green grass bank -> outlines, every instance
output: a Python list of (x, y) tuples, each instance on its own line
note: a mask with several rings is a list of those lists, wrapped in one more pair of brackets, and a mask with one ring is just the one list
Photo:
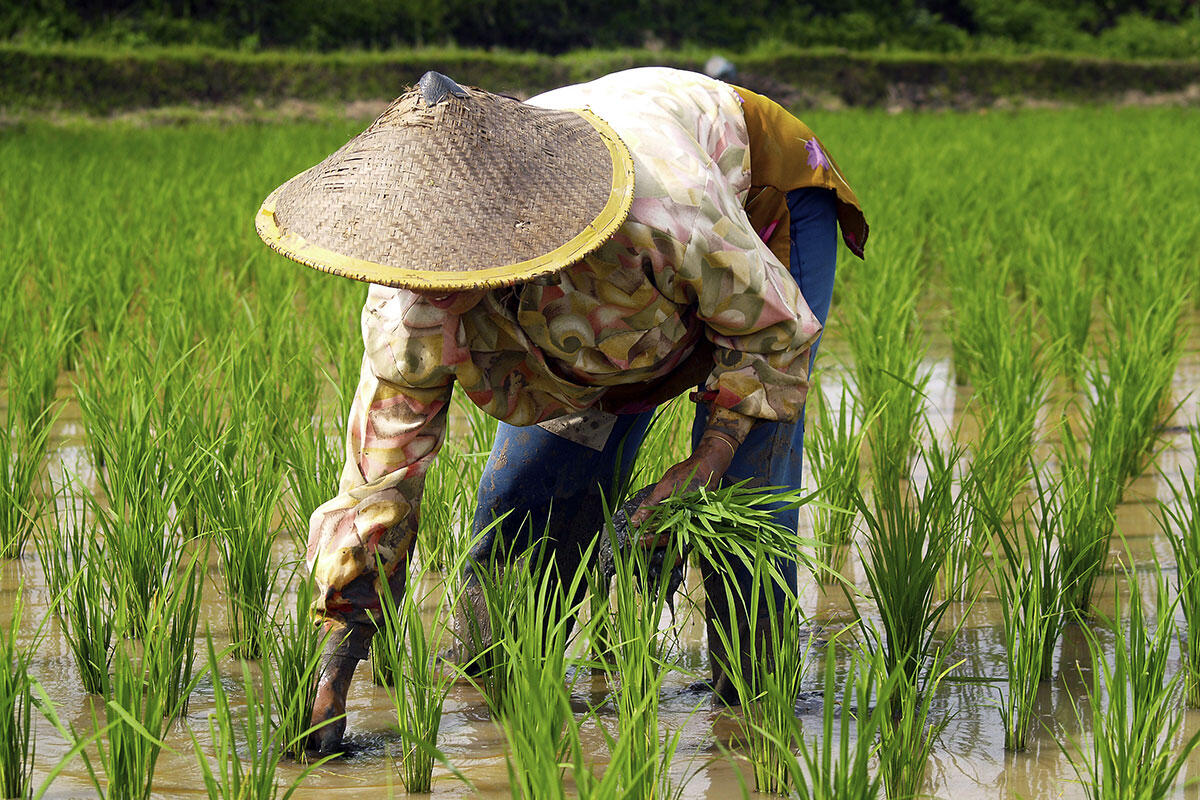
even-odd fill
[[(203, 48), (155, 48), (122, 50), (73, 46), (31, 46), (0, 44), (0, 107), (9, 110), (64, 110), (104, 114), (134, 109), (195, 104), (277, 103), (286, 100), (337, 102), (391, 98), (429, 69), (442, 71), (463, 82), (501, 91), (527, 94), (634, 66), (662, 65), (699, 70), (711, 52), (587, 51), (560, 56), (453, 49), (426, 49), (321, 54), (277, 51), (249, 53)], [(1106, 102), (1136, 96), (1177, 95), (1185, 101), (1200, 102), (1200, 59), (1125, 61), (1069, 55), (972, 55), (859, 53), (836, 50), (782, 50), (731, 57), (740, 69), (739, 81), (792, 105), (941, 108), (983, 108), (1005, 99), (1077, 103)]]

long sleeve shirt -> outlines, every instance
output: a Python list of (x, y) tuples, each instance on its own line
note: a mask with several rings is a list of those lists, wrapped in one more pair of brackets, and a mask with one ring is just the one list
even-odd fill
[(377, 554), (389, 572), (404, 560), (416, 533), (424, 474), (444, 440), (453, 383), (488, 414), (513, 425), (530, 425), (606, 403), (606, 395), (627, 398), (613, 411), (631, 410), (629, 387), (651, 385), (678, 373), (696, 354), (707, 354), (703, 398), (715, 406), (763, 420), (794, 421), (801, 413), (807, 390), (808, 347), (821, 330), (792, 277), (768, 244), (772, 232), (756, 230), (745, 208), (752, 183), (750, 134), (742, 96), (726, 84), (692, 73), (648, 67), (537, 95), (527, 102), (548, 108), (589, 109), (609, 123), (626, 144), (634, 160), (634, 198), (628, 218), (612, 238), (591, 255), (559, 272), (556, 279), (490, 291), (465, 311), (407, 290), (372, 285), (361, 317), (365, 349), (359, 384), (350, 415), (340, 493), (312, 513), (308, 554), (329, 616), (348, 615), (372, 604), (370, 598)]

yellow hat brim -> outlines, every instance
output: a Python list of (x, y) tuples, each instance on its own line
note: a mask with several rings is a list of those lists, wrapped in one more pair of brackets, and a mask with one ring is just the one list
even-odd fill
[(592, 253), (609, 239), (627, 218), (634, 195), (634, 171), (631, 153), (610, 125), (589, 110), (575, 110), (594, 127), (608, 149), (613, 167), (609, 197), (599, 214), (569, 241), (545, 254), (515, 263), (475, 270), (449, 271), (410, 269), (384, 265), (330, 250), (307, 241), (296, 233), (284, 231), (278, 223), (275, 213), (275, 198), (291, 181), (278, 188), (267, 197), (257, 213), (255, 223), (257, 233), (268, 246), (285, 257), (314, 269), (364, 282), (425, 291), (457, 291), (503, 287), (552, 274)]

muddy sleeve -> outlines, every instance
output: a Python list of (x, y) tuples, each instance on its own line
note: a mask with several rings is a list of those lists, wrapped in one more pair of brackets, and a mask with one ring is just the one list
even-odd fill
[(390, 576), (406, 560), (416, 536), (425, 473), (444, 441), (452, 383), (442, 380), (424, 387), (410, 386), (396, 369), (391, 347), (372, 347), (372, 332), (365, 323), (367, 347), (347, 425), (345, 460), (338, 494), (311, 514), (307, 558), (317, 584), (317, 611), (329, 617), (350, 616), (365, 608), (376, 607), (375, 583), (377, 555)]

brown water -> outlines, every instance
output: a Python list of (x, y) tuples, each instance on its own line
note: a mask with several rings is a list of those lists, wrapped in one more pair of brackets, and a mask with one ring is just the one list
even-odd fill
[[(1085, 795), (1058, 743), (1086, 737), (1074, 710), (1091, 678), (1088, 652), (1078, 629), (1067, 627), (1052, 681), (1043, 685), (1038, 708), (1039, 722), (1026, 753), (1005, 753), (998, 707), (1004, 667), (999, 610), (994, 596), (985, 594), (971, 609), (953, 608), (950, 618), (968, 615), (954, 658), (964, 660), (954, 676), (998, 679), (999, 683), (949, 682), (938, 693), (938, 711), (950, 720), (928, 766), (927, 791), (938, 798), (1081, 798)], [(752, 786), (750, 771), (722, 755), (722, 744), (730, 742), (735, 725), (726, 714), (714, 711), (706, 694), (687, 689), (693, 681), (705, 677), (706, 649), (696, 576), (688, 576), (689, 600), (680, 604), (679, 668), (666, 679), (660, 718), (664, 727), (681, 732), (681, 747), (675, 762), (676, 777), (686, 782), (682, 797), (724, 799), (742, 794), (742, 779)], [(388, 754), (400, 743), (389, 699), (374, 685), (364, 664), (351, 688), (348, 741), (354, 753), (315, 772), (296, 796), (301, 798), (370, 797), (404, 793)], [(90, 700), (82, 691), (69, 651), (55, 623), (41, 619), (51, 602), (32, 544), (22, 560), (0, 562), (0, 615), (6, 619), (18, 586), (23, 586), (27, 611), (22, 627), (24, 642), (31, 642), (42, 625), (33, 672), (55, 702), (63, 720), (84, 731), (90, 727)], [(503, 734), (491, 721), (480, 695), (468, 686), (455, 686), (447, 700), (439, 744), (450, 761), (470, 779), (479, 796), (508, 797)], [(1155, 474), (1137, 479), (1118, 513), (1117, 525), (1135, 565), (1152, 572), (1156, 561), (1173, 576), (1173, 556), (1154, 519), (1157, 504), (1172, 497), (1164, 480)], [(157, 796), (176, 797), (204, 794), (188, 731), (207, 741), (207, 716), (213, 706), (211, 682), (196, 691), (185, 724), (172, 731), (154, 777)], [(960, 420), (968, 391), (954, 386), (948, 345), (934, 330), (926, 368), (931, 375), (928, 414), (939, 437), (948, 437)], [(1200, 418), (1200, 327), (1193, 317), (1189, 345), (1175, 379), (1173, 401), (1180, 404), (1172, 425), (1185, 426)], [(57, 482), (63, 470), (86, 480), (92, 470), (81, 444), (82, 431), (77, 413), (69, 407), (56, 428), (52, 475)], [(803, 605), (818, 632), (850, 623), (850, 608), (840, 589), (825, 590), (802, 574)], [(1169, 432), (1159, 464), (1165, 475), (1194, 474), (1187, 433)], [(47, 722), (37, 719), (38, 781), (65, 755), (67, 744)], [(83, 766), (77, 759), (56, 780), (48, 797), (59, 798), (94, 796)], [(227, 636), (229, 615), (216, 582), (207, 587), (203, 622), (219, 637)], [(825, 391), (834, 393), (847, 372), (837, 364), (843, 351), (831, 336), (822, 359)], [(434, 797), (462, 797), (474, 793), (440, 767), (435, 774)], [(594, 706), (608, 690), (602, 678), (579, 678), (575, 693)], [(819, 725), (820, 698), (813, 692), (799, 699), (797, 711), (812, 731)], [(1109, 572), (1097, 587), (1097, 607), (1107, 613), (1122, 579)], [(593, 728), (584, 730), (587, 743), (599, 764), (605, 751), (602, 735)], [(865, 591), (861, 566), (852, 555), (846, 573)], [(229, 662), (220, 677), (237, 697), (235, 666)], [(1200, 781), (1199, 752), (1189, 761), (1184, 780)], [(297, 557), (292, 544), (281, 536), (278, 547), (280, 561)], [(1188, 735), (1200, 725), (1200, 713), (1188, 711), (1185, 723)], [(1127, 559), (1120, 539), (1113, 537), (1111, 558)], [(1200, 798), (1200, 788), (1177, 788), (1177, 797)], [(288, 782), (299, 769), (289, 763), (279, 777)], [(820, 680), (814, 657), (809, 681), (814, 690)], [(1179, 670), (1178, 652), (1168, 669)], [(802, 526), (811, 526), (802, 512)]]

